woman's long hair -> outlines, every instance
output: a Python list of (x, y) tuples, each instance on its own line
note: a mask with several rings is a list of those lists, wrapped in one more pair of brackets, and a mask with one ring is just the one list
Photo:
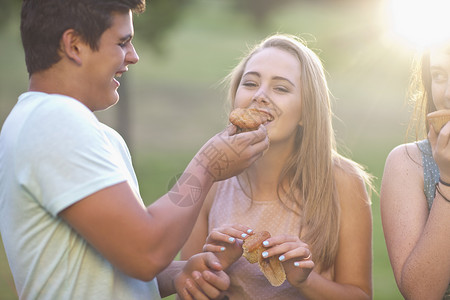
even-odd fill
[(412, 74), (410, 79), (409, 96), (409, 100), (414, 108), (410, 120), (407, 131), (407, 137), (413, 135), (416, 141), (427, 137), (427, 133), (429, 129), (428, 123), (426, 121), (426, 116), (427, 114), (436, 110), (436, 108), (432, 99), (430, 64), (430, 52), (428, 48), (414, 59), (412, 69)]
[[(277, 34), (269, 37), (256, 46), (234, 69), (227, 78), (230, 86), (228, 97), (233, 108), (236, 93), (246, 65), (249, 59), (256, 53), (264, 49), (274, 47), (292, 54), (300, 60), (301, 72), (301, 114), (302, 125), (297, 132), (294, 150), (284, 167), (279, 180), (278, 189), (279, 195), (281, 190), (286, 197), (280, 198), (287, 207), (296, 206), (300, 208), (302, 221), (300, 230), (301, 234), (300, 238), (309, 244), (314, 255), (314, 259), (320, 270), (326, 270), (333, 266), (338, 248), (338, 242), (340, 218), (340, 208), (335, 179), (335, 168), (339, 167), (358, 175), (365, 180), (370, 177), (356, 163), (343, 157), (337, 153), (334, 132), (332, 126), (332, 115), (329, 92), (322, 64), (317, 55), (305, 45), (301, 39), (295, 36)], [(289, 190), (283, 189), (282, 183), (287, 178), (289, 183)]]

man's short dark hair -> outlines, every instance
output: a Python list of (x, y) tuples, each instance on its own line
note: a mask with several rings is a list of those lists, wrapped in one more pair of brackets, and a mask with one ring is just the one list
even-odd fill
[(82, 40), (88, 44), (94, 50), (98, 50), (98, 43), (103, 32), (109, 28), (112, 24), (112, 14), (116, 12), (127, 12), (130, 10), (136, 13), (142, 13), (145, 9), (145, 0), (23, 0), (21, 16), (21, 31), (22, 43), (24, 48), (26, 65), (29, 75), (49, 68), (60, 60), (59, 50), (62, 34), (68, 29), (74, 29), (79, 35)]

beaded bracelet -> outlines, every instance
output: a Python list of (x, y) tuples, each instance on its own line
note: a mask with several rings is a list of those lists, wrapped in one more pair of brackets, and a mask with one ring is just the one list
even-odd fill
[(445, 182), (440, 178), (439, 177), (439, 182), (444, 185), (448, 187), (450, 187), (450, 183)]
[(438, 192), (441, 197), (448, 202), (450, 202), (450, 199), (446, 198), (442, 193), (440, 190), (439, 185), (439, 183), (436, 183), (435, 187), (437, 192)]

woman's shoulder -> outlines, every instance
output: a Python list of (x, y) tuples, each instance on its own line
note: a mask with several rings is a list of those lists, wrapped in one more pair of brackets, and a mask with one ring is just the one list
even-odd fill
[(371, 176), (365, 169), (362, 165), (348, 158), (339, 155), (335, 158), (334, 163), (334, 172), (337, 182), (345, 180), (356, 181), (361, 181), (363, 182), (369, 180)]
[(401, 188), (411, 193), (421, 193), (423, 196), (423, 182), (424, 180), (422, 156), (423, 151), (420, 147), (419, 142), (414, 142), (400, 145), (396, 147), (389, 153), (385, 165), (380, 190), (381, 194), (379, 198), (383, 198), (385, 202), (398, 192), (400, 186)]
[(415, 142), (402, 144), (397, 146), (391, 150), (387, 157), (386, 162), (386, 166), (392, 165), (396, 166), (413, 164), (417, 164), (421, 165), (422, 157), (422, 153), (424, 153), (424, 149), (426, 148), (425, 141), (418, 141), (420, 142)]
[(374, 191), (373, 180), (373, 176), (365, 171), (364, 167), (354, 161), (344, 157), (339, 157), (335, 163), (334, 174), (335, 182), (341, 205), (347, 207), (346, 203), (350, 204), (363, 203), (367, 204), (370, 203), (370, 197), (368, 191)]

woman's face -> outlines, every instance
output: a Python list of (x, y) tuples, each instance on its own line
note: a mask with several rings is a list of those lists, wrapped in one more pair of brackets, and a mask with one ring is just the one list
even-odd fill
[(437, 110), (446, 109), (450, 109), (450, 43), (445, 45), (434, 49), (430, 51), (430, 68), (431, 78), (432, 98)]
[(248, 107), (256, 108), (267, 111), (273, 116), (273, 120), (266, 125), (271, 143), (279, 141), (293, 140), (298, 129), (298, 125), (301, 124), (301, 70), (299, 60), (293, 55), (285, 51), (273, 47), (267, 48), (255, 54), (247, 63), (237, 90), (235, 100), (235, 107), (247, 108)]

